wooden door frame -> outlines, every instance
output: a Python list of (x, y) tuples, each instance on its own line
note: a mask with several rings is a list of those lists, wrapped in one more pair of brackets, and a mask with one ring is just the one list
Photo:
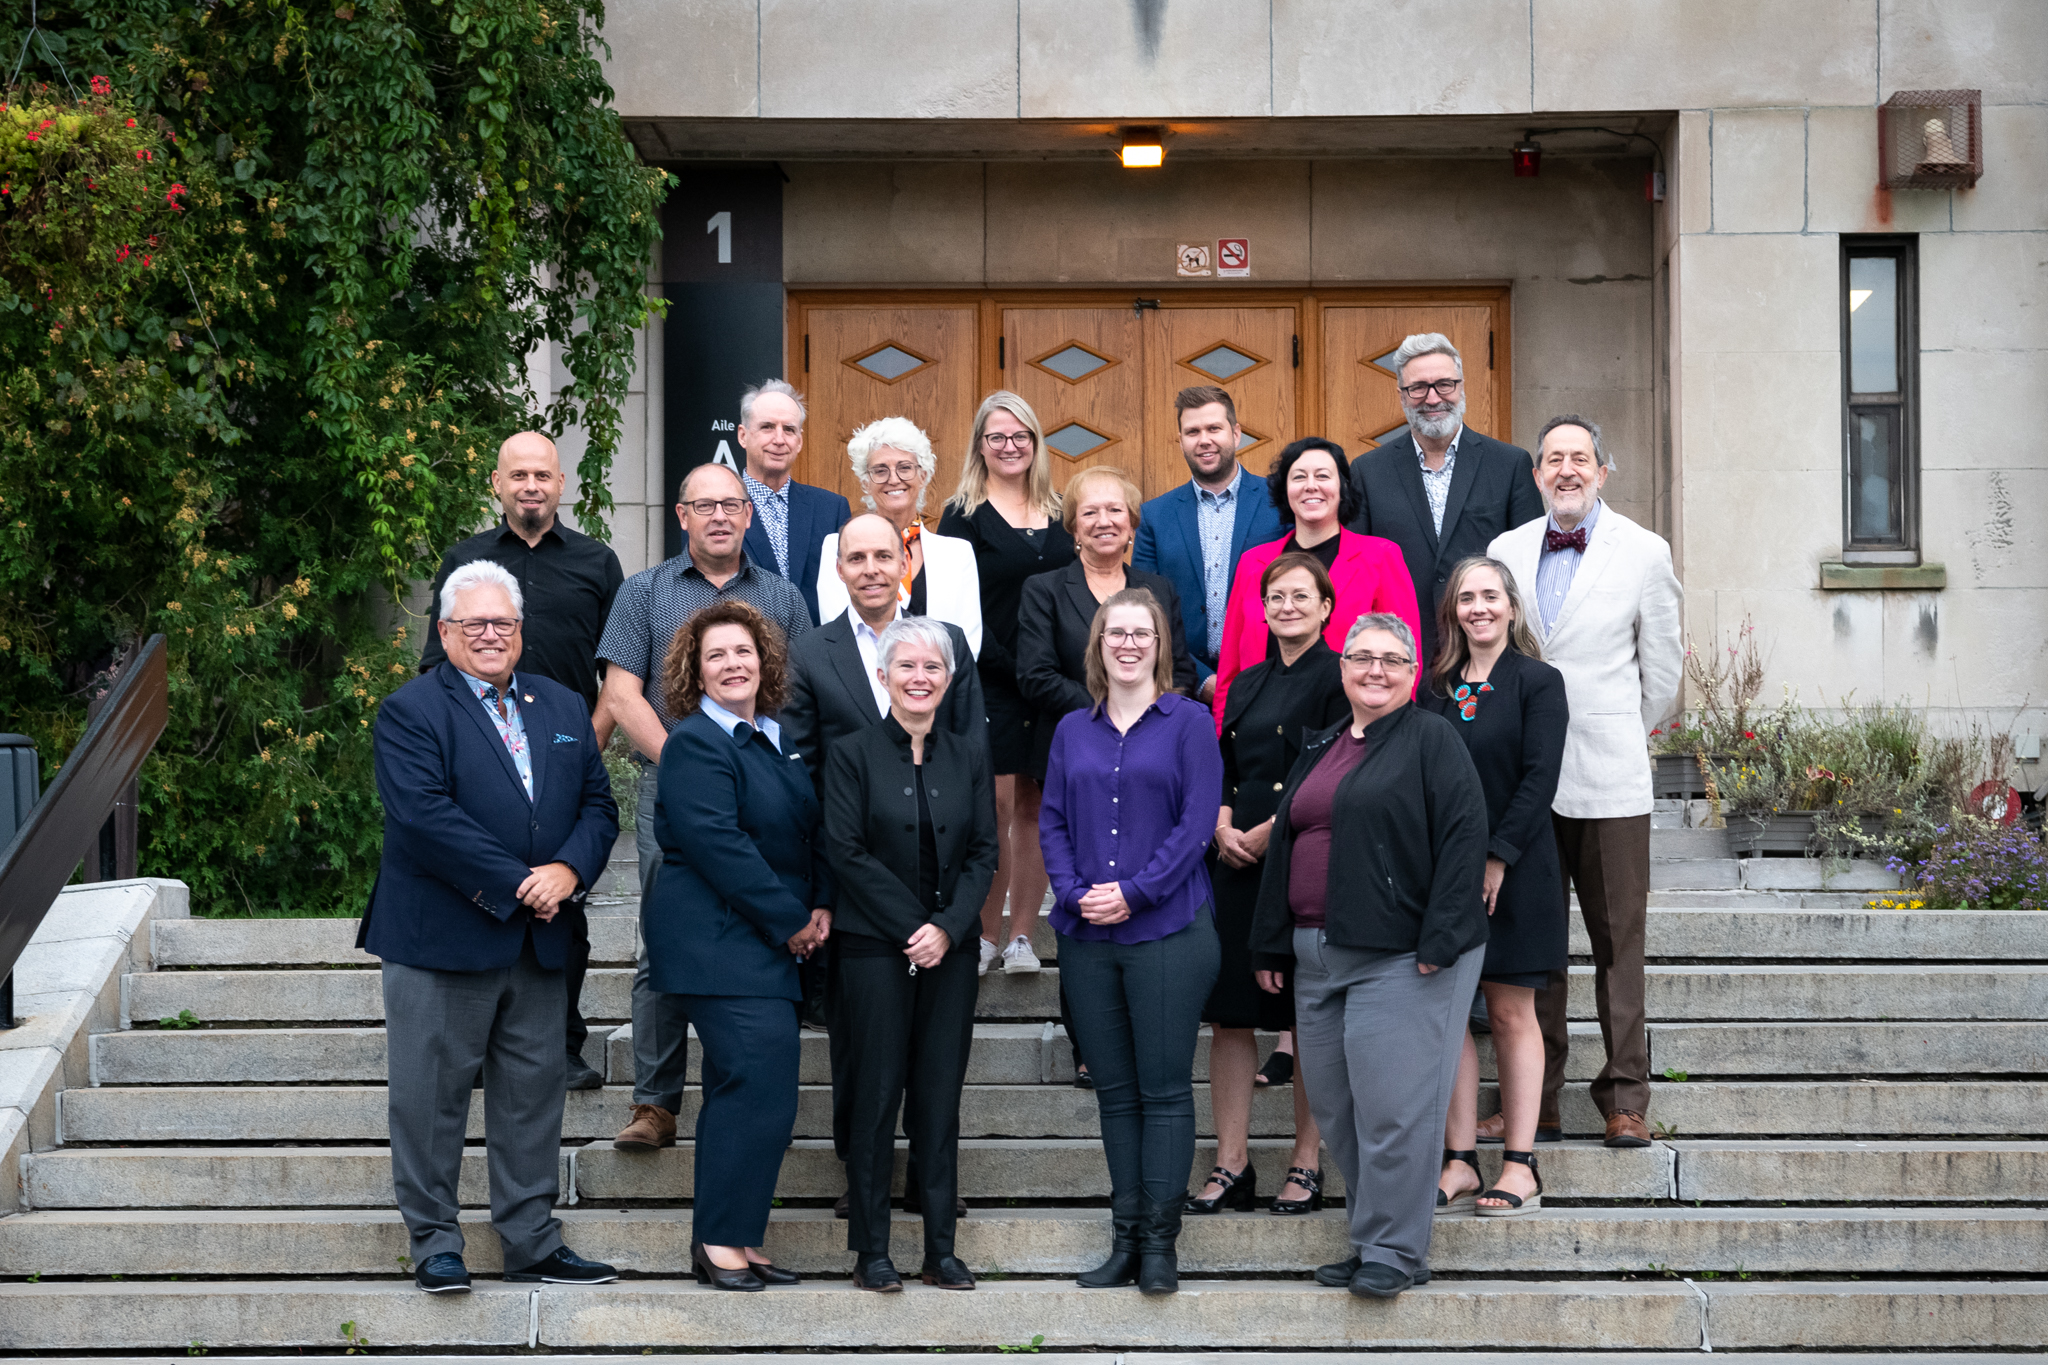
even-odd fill
[[(808, 311), (815, 307), (976, 308), (978, 387), (983, 394), (1009, 386), (997, 354), (1004, 307), (1130, 307), (1136, 299), (1156, 300), (1160, 308), (1287, 307), (1300, 309), (1300, 357), (1295, 367), (1296, 409), (1300, 428), (1290, 439), (1322, 430), (1326, 419), (1321, 385), (1312, 379), (1321, 366), (1321, 310), (1326, 307), (1459, 305), (1488, 307), (1491, 315), (1489, 368), (1498, 376), (1494, 384), (1495, 430), (1485, 434), (1512, 441), (1512, 339), (1509, 284), (1413, 285), (1300, 289), (1253, 287), (1134, 285), (1115, 287), (965, 289), (947, 288), (791, 288), (786, 291), (787, 376), (800, 391), (808, 388)], [(1467, 356), (1468, 368), (1480, 358)]]

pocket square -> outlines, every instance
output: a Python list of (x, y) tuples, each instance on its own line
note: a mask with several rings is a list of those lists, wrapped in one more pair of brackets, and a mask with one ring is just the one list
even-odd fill
[(556, 733), (552, 742), (557, 744), (578, 742), (577, 737), (565, 734)]

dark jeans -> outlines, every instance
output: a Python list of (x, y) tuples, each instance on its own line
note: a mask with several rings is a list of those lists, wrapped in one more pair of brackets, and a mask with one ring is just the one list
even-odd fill
[(1160, 1203), (1180, 1199), (1186, 1195), (1195, 1143), (1195, 1114), (1191, 1075), (1202, 1009), (1220, 969), (1220, 946), (1210, 911), (1205, 906), (1191, 925), (1165, 938), (1128, 945), (1058, 936), (1060, 969), (1080, 1046), (1085, 1049), (1099, 1104), (1102, 1139), (1115, 1199), (1131, 1201), (1140, 1189)]

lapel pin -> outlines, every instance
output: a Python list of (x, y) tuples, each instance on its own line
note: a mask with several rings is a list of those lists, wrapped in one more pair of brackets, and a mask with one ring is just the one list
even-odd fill
[(530, 704), (535, 700), (531, 694), (522, 694), (523, 701)]

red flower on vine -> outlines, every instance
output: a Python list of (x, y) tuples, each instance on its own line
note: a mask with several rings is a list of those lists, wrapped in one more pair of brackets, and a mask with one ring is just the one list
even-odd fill
[(165, 196), (166, 201), (176, 211), (184, 212), (184, 206), (177, 203), (176, 196), (189, 192), (182, 183), (174, 183)]
[(112, 87), (110, 79), (103, 75), (95, 75), (90, 78), (90, 87), (93, 94), (98, 95), (110, 95)]
[(124, 262), (130, 254), (131, 249), (129, 245), (125, 244), (118, 249), (114, 259), (117, 264)]
[(1744, 738), (1750, 740), (1754, 740), (1756, 737), (1755, 732), (1746, 730), (1742, 733)]
[(126, 121), (126, 127), (133, 128), (137, 127), (137, 120), (131, 118)]
[(25, 134), (26, 140), (30, 142), (34, 142), (40, 140), (40, 132), (31, 130)]
[(145, 268), (150, 268), (152, 265), (152, 256), (145, 254), (142, 258), (142, 263)]

